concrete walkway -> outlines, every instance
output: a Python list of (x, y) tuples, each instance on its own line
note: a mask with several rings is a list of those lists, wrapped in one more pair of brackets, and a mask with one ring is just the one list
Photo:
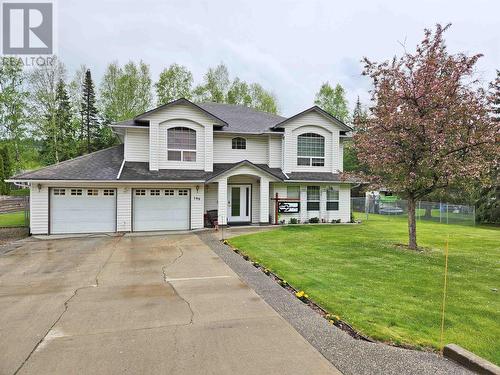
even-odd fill
[[(240, 277), (248, 285), (282, 316), (333, 364), (344, 374), (363, 375), (385, 374), (404, 375), (423, 374), (427, 375), (442, 374), (458, 375), (463, 374), (472, 374), (472, 372), (452, 361), (430, 352), (403, 349), (379, 343), (371, 343), (353, 338), (338, 328), (329, 324), (326, 320), (279, 285), (269, 277), (246, 261), (239, 255), (230, 250), (228, 246), (221, 244), (221, 232), (205, 232), (199, 234), (200, 238), (214, 250)], [(260, 228), (235, 228), (225, 230), (224, 238), (229, 238), (237, 235), (254, 233), (266, 229)]]
[(0, 256), (0, 374), (120, 374), (124, 373), (205, 374), (340, 374), (337, 370), (285, 320), (248, 286), (196, 235), (179, 235), (140, 237), (102, 237), (21, 242), (21, 246)]

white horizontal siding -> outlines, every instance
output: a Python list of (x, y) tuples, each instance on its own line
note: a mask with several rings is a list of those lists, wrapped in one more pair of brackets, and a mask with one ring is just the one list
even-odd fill
[(191, 189), (191, 229), (199, 229), (204, 227), (204, 190), (203, 185), (199, 185), (198, 184), (199, 188), (198, 192), (195, 187)]
[(118, 187), (114, 182), (104, 183), (78, 183), (77, 181), (65, 182), (61, 181), (56, 183), (46, 184), (41, 185), (41, 189), (38, 191), (38, 182), (33, 182), (30, 194), (30, 229), (32, 234), (49, 234), (49, 187), (71, 187), (94, 188), (113, 188), (117, 190), (117, 206), (116, 204), (117, 231), (122, 231), (126, 232), (131, 230), (132, 216), (132, 190), (136, 188), (188, 188), (191, 192), (191, 229), (196, 229), (203, 228), (204, 224), (204, 188), (203, 184), (187, 184), (183, 183), (173, 184), (145, 184), (121, 183)]
[[(213, 147), (213, 157), (214, 163), (236, 163), (243, 160), (247, 160), (257, 164), (268, 164), (268, 136), (247, 136), (225, 135), (214, 132)], [(232, 150), (232, 139), (236, 137), (241, 137), (246, 139), (246, 149), (242, 150)]]
[[(351, 204), (351, 200), (350, 196), (351, 190), (349, 185), (337, 184), (323, 184), (305, 183), (297, 184), (271, 183), (271, 197), (275, 197), (277, 191), (280, 197), (287, 197), (287, 186), (300, 186), (301, 194), (306, 192), (307, 186), (320, 186), (320, 211), (307, 211), (307, 201), (305, 197), (303, 201), (301, 201), (300, 213), (294, 213), (286, 214), (280, 213), (278, 217), (279, 221), (284, 220), (287, 224), (292, 217), (303, 220), (309, 219), (313, 217), (318, 217), (328, 222), (339, 219), (343, 222), (350, 222)], [(339, 189), (339, 211), (326, 211), (326, 190), (330, 185), (338, 189)], [(275, 208), (274, 200), (272, 201), (270, 205), (270, 212), (274, 224)]]
[[(284, 126), (285, 133), (284, 172), (287, 173), (294, 171), (304, 171), (327, 172), (335, 173), (340, 169), (339, 150), (339, 143), (340, 127), (316, 112), (311, 112), (298, 117)], [(309, 132), (317, 133), (325, 137), (325, 167), (297, 166), (297, 136)]]
[[(188, 169), (205, 170), (205, 128), (201, 125), (190, 120), (180, 119), (174, 119), (161, 123), (159, 126), (158, 149), (158, 163), (159, 169)], [(194, 162), (172, 161), (167, 159), (167, 145), (168, 129), (175, 127), (184, 127), (192, 129), (196, 131), (196, 161)]]
[(126, 129), (125, 142), (125, 160), (133, 162), (149, 162), (149, 129)]
[(30, 230), (32, 234), (48, 234), (49, 228), (49, 188), (45, 185), (41, 185), (41, 189), (38, 189), (38, 184), (34, 182), (31, 189), (30, 194)]
[(218, 184), (214, 183), (209, 184), (205, 185), (205, 211), (213, 210), (217, 210), (218, 208), (218, 204), (217, 202), (218, 198), (218, 194), (217, 187), (218, 189)]
[[(208, 171), (212, 170), (213, 161), (212, 142), (211, 132), (215, 121), (200, 110), (188, 105), (175, 105), (153, 113), (143, 118), (150, 121), (150, 170), (165, 169), (200, 169)], [(166, 160), (166, 129), (172, 126), (172, 122), (179, 121), (179, 125), (184, 122), (188, 122), (197, 128), (197, 159), (195, 163), (191, 162), (174, 162)], [(211, 128), (205, 132), (206, 127)]]
[(343, 160), (344, 148), (344, 144), (341, 140), (341, 142), (339, 142), (339, 150), (338, 163), (338, 167), (339, 171), (343, 172)]
[(122, 187), (117, 189), (117, 232), (127, 232), (132, 230), (132, 188)]
[(270, 136), (269, 137), (269, 142), (268, 163), (269, 167), (274, 168), (282, 168), (282, 137)]

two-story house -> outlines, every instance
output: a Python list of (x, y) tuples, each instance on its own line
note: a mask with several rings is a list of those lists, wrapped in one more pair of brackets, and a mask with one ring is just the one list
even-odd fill
[(211, 103), (195, 104), (185, 99), (180, 99), (142, 114), (131, 120), (111, 125), (123, 144), (13, 177), (12, 181), (29, 184), (31, 189), (30, 218), (31, 234), (115, 232), (198, 229), (204, 227), (204, 214), (216, 209), (219, 225), (247, 223), (258, 224), (276, 222), (276, 197), (289, 199), (290, 204), (279, 204), (279, 220), (289, 221), (293, 216), (303, 222), (315, 216), (326, 222), (339, 219), (343, 222), (350, 221), (350, 191), (352, 183), (340, 179), (343, 163), (343, 141), (350, 136), (351, 128), (318, 107), (313, 107), (288, 118), (257, 111), (243, 106)]

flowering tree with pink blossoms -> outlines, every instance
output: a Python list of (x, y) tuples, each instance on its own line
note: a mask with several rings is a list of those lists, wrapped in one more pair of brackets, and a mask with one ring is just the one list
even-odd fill
[(467, 56), (463, 54), (449, 54), (442, 35), (450, 27), (438, 25), (434, 31), (425, 30), (425, 37), (413, 53), (405, 53), (402, 57), (379, 63), (364, 59), (365, 65), (363, 74), (371, 78), (373, 82), (371, 116), (361, 124), (354, 139), (358, 149), (360, 161), (366, 165), (370, 172), (367, 177), (373, 184), (386, 187), (402, 195), (408, 202), (408, 217), (409, 249), (417, 249), (415, 213), (416, 202), (436, 190), (445, 188), (451, 184), (468, 179), (481, 179), (493, 160), (492, 155), (499, 151), (494, 139), (499, 136), (499, 123), (493, 121), (488, 110), (487, 96), (474, 77), (474, 66), (481, 55)]

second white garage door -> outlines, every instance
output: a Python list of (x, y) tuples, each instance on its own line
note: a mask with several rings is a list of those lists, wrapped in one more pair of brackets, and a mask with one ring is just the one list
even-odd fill
[(133, 231), (184, 230), (190, 228), (190, 189), (134, 189), (133, 194)]

